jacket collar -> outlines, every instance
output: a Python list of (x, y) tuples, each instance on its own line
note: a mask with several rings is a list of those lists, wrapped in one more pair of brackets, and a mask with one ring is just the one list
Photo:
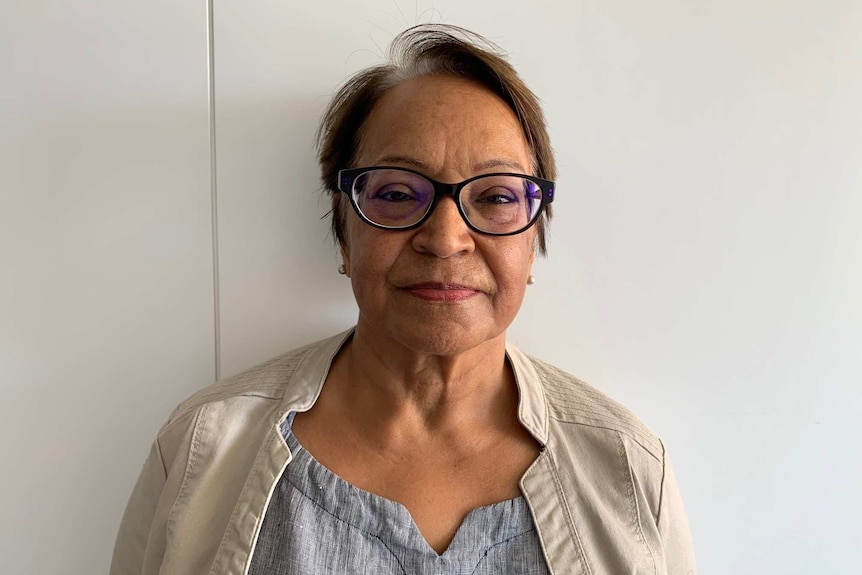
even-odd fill
[(506, 349), (506, 355), (514, 373), (515, 380), (519, 393), (519, 405), (518, 416), (521, 423), (543, 447), (548, 443), (548, 407), (541, 380), (530, 358), (507, 340)]

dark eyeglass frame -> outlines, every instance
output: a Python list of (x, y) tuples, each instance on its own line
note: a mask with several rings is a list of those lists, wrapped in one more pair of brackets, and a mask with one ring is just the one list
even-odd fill
[[(376, 228), (385, 230), (398, 231), (410, 230), (420, 226), (427, 221), (436, 208), (441, 198), (448, 196), (452, 197), (463, 220), (470, 229), (481, 234), (495, 236), (505, 236), (514, 235), (524, 232), (536, 223), (547, 205), (554, 201), (555, 182), (537, 177), (519, 173), (509, 172), (498, 172), (478, 175), (458, 183), (444, 183), (437, 181), (418, 171), (398, 166), (372, 166), (368, 167), (345, 169), (339, 170), (337, 185), (339, 190), (347, 195), (356, 214), (366, 223)], [(540, 205), (530, 222), (516, 231), (499, 233), (482, 230), (474, 226), (467, 217), (460, 202), (460, 193), (469, 184), (476, 180), (494, 176), (502, 176), (519, 177), (534, 182), (542, 192)], [(397, 170), (414, 174), (423, 178), (433, 185), (434, 197), (425, 215), (416, 222), (406, 226), (385, 226), (374, 222), (367, 218), (356, 203), (352, 190), (354, 182), (365, 173), (377, 170)]]

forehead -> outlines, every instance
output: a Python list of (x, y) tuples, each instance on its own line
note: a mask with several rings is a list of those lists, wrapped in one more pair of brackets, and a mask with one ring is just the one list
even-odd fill
[(496, 161), (508, 165), (507, 170), (530, 171), (531, 155), (522, 129), (515, 114), (509, 106), (493, 92), (469, 80), (450, 76), (427, 76), (408, 80), (392, 88), (378, 101), (363, 125), (357, 161), (358, 165), (379, 165), (393, 159), (405, 160), (414, 167), (438, 171), (455, 171), (468, 177), (476, 167), (489, 166)]

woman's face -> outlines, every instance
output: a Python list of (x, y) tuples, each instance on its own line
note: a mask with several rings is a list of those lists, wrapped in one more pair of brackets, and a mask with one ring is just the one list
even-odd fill
[[(345, 246), (341, 249), (360, 311), (358, 332), (424, 353), (452, 356), (493, 340), (501, 340), (521, 305), (534, 256), (535, 226), (516, 236), (487, 236), (472, 231), (463, 221), (452, 198), (442, 198), (429, 219), (416, 229), (404, 231), (379, 230), (363, 222), (348, 208)], [(467, 80), (444, 75), (410, 79), (388, 91), (369, 115), (363, 129), (355, 167), (396, 166), (414, 169), (436, 180), (453, 184), (483, 173), (504, 172), (531, 173), (531, 155), (522, 130), (512, 110), (493, 93)]]

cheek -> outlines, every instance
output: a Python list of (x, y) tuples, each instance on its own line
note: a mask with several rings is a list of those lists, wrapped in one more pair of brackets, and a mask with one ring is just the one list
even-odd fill
[(364, 237), (365, 230), (361, 227), (365, 224), (352, 212), (345, 214), (343, 227), (344, 241), (341, 250), (342, 256), (346, 264), (348, 263), (351, 271), (360, 269), (365, 258), (364, 247), (366, 243)]
[(534, 239), (531, 234), (529, 237), (522, 238), (515, 236), (519, 241), (515, 241), (497, 250), (496, 251), (501, 272), (505, 277), (506, 283), (513, 284), (520, 289), (522, 285), (525, 285), (527, 276), (530, 274), (532, 264), (534, 260)]
[(393, 233), (375, 229), (358, 220), (355, 215), (349, 215), (345, 228), (346, 244), (342, 249), (342, 257), (349, 268), (354, 290), (357, 295), (375, 285), (385, 282), (389, 271), (400, 252), (402, 242), (398, 242), (398, 235)]

